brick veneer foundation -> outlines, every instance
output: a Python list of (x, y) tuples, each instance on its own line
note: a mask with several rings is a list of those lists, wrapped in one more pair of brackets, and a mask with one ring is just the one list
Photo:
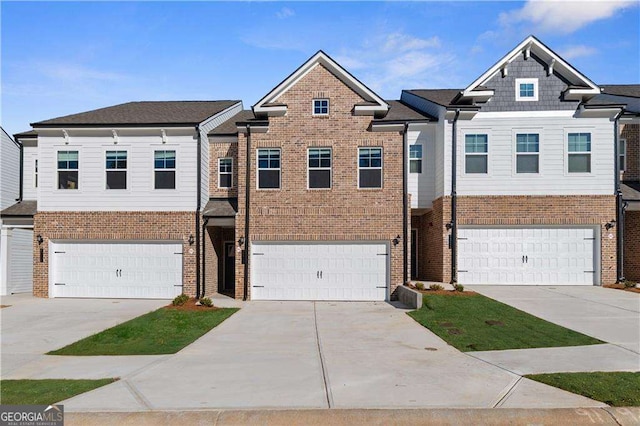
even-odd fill
[[(601, 284), (607, 284), (616, 282), (616, 236), (614, 230), (608, 231), (604, 225), (616, 217), (615, 196), (458, 196), (458, 226), (473, 225), (489, 226), (564, 225), (592, 225), (600, 227), (601, 275)], [(419, 255), (419, 278), (425, 280), (449, 282), (451, 278), (451, 252), (448, 241), (450, 232), (444, 225), (450, 221), (450, 197), (443, 197), (434, 201), (432, 210), (418, 219), (414, 218), (413, 223), (419, 226), (419, 237), (423, 242)]]
[(624, 272), (625, 278), (633, 281), (640, 282), (640, 211), (626, 211), (625, 216), (624, 241), (625, 242), (624, 253)]
[[(277, 100), (289, 106), (286, 116), (269, 118), (269, 132), (251, 134), (251, 170), (250, 177), (251, 197), (249, 241), (358, 241), (373, 240), (389, 242), (398, 235), (403, 236), (402, 201), (402, 136), (399, 132), (375, 133), (367, 131), (373, 117), (354, 116), (352, 112), (355, 104), (363, 102), (362, 98), (346, 86), (325, 68), (319, 64)], [(308, 147), (332, 147), (332, 188), (328, 190), (307, 190), (307, 151)], [(358, 147), (383, 147), (383, 189), (358, 190)], [(256, 152), (257, 148), (281, 148), (281, 188), (277, 190), (256, 190)], [(246, 135), (240, 134), (238, 138), (238, 208), (235, 241), (244, 236), (245, 214), (245, 197)], [(403, 243), (396, 245), (391, 244), (391, 293), (403, 282)], [(330, 114), (322, 117), (312, 115), (313, 98), (328, 98), (330, 102)], [(243, 298), (244, 272), (241, 257), (236, 256), (236, 298)]]
[[(184, 292), (189, 295), (195, 295), (196, 269), (195, 246), (190, 246), (188, 242), (189, 235), (194, 234), (195, 224), (195, 214), (191, 212), (39, 212), (34, 217), (34, 258), (33, 291), (35, 296), (42, 297), (48, 297), (48, 283), (49, 259), (48, 246), (49, 240), (94, 240), (111, 241), (124, 240), (128, 241), (159, 240), (183, 241), (183, 280)], [(36, 241), (37, 235), (41, 235), (44, 241), (40, 246)], [(43, 263), (39, 261), (40, 257), (39, 252), (40, 248), (44, 249), (43, 256)]]

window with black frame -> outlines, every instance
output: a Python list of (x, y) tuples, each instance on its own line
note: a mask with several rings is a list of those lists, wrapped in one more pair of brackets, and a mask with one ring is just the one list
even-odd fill
[(332, 152), (331, 148), (310, 148), (308, 151), (308, 185), (309, 189), (331, 189), (331, 182)]
[(176, 150), (159, 150), (154, 152), (154, 173), (155, 189), (175, 189), (176, 185)]

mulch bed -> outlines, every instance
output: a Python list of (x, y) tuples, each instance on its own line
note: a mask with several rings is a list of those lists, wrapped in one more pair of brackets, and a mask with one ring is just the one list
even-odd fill
[(609, 288), (618, 289), (630, 292), (639, 293), (640, 295), (640, 288), (633, 287), (627, 288), (622, 284), (607, 284), (609, 285), (604, 285), (604, 287)]
[(211, 307), (208, 307), (200, 305), (196, 305), (197, 300), (195, 298), (191, 298), (183, 305), (179, 306), (175, 306), (171, 304), (164, 307), (165, 309), (185, 311), (211, 311), (221, 309), (215, 306)]
[(435, 295), (458, 296), (470, 296), (478, 294), (473, 291), (468, 291), (466, 290), (462, 292), (451, 290), (431, 290), (427, 289), (423, 290), (419, 290), (412, 286), (408, 287), (423, 294), (430, 295)]

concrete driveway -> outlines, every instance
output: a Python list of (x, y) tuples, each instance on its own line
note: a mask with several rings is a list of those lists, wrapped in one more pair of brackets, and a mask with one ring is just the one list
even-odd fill
[(152, 410), (321, 408), (512, 407), (598, 407), (601, 403), (529, 380), (511, 372), (459, 352), (406, 315), (406, 311), (385, 303), (275, 302), (248, 302), (240, 311), (185, 349), (124, 376), (120, 381), (63, 402), (66, 411), (143, 411)]
[[(57, 349), (167, 304), (168, 300), (60, 299), (43, 299), (25, 295), (2, 296), (1, 304), (10, 306), (0, 309), (0, 357), (1, 361), (0, 374), (3, 379), (16, 378), (59, 378), (58, 374), (65, 374), (65, 367), (70, 363), (78, 364), (79, 369), (85, 368), (88, 378), (93, 378), (91, 371), (103, 378), (116, 376), (128, 371), (133, 371), (154, 360), (150, 357), (133, 357), (126, 363), (105, 359), (113, 357), (91, 357), (91, 359), (74, 361), (72, 357), (58, 357), (44, 356), (46, 352)], [(102, 364), (102, 371), (95, 369), (96, 364)], [(99, 358), (105, 358), (100, 362)]]

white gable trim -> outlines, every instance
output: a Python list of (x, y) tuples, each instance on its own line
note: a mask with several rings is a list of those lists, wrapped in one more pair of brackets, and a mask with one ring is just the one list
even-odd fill
[(277, 115), (281, 115), (284, 109), (286, 112), (286, 106), (269, 106), (268, 103), (275, 103), (278, 99), (318, 65), (324, 66), (338, 78), (367, 101), (375, 103), (376, 105), (359, 106), (355, 108), (360, 114), (367, 114), (386, 113), (390, 106), (381, 98), (349, 73), (325, 53), (321, 51), (320, 50), (295, 71), (253, 106), (254, 113), (258, 114)]
[(529, 36), (466, 88), (462, 95), (466, 97), (477, 97), (477, 92), (473, 92), (477, 87), (482, 85), (492, 78), (499, 72), (507, 73), (502, 70), (506, 67), (520, 55), (524, 53), (525, 57), (529, 57), (531, 52), (547, 63), (548, 68), (555, 71), (564, 77), (571, 83), (577, 85), (587, 86), (587, 88), (579, 89), (568, 89), (567, 95), (575, 96), (580, 99), (584, 96), (592, 96), (601, 93), (600, 88), (593, 82), (581, 73), (533, 36)]

